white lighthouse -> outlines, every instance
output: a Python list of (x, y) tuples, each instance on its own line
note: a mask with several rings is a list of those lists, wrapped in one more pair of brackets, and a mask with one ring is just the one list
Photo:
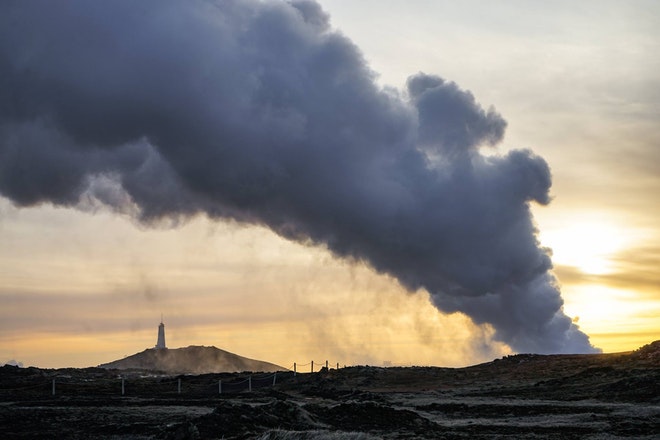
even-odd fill
[(165, 336), (165, 332), (164, 325), (161, 315), (161, 321), (158, 328), (158, 334), (157, 343), (155, 347), (157, 349), (166, 349)]

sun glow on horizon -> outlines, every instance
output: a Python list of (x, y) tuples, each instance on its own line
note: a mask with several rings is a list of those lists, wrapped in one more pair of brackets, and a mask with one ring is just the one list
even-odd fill
[(633, 225), (628, 225), (621, 219), (604, 212), (571, 212), (571, 214), (551, 217), (540, 215), (541, 222), (539, 242), (552, 250), (552, 260), (558, 274), (564, 300), (564, 311), (569, 316), (574, 317), (580, 328), (590, 336), (592, 344), (608, 352), (626, 351), (643, 345), (656, 338), (660, 329), (656, 320), (660, 310), (660, 303), (632, 281), (625, 283), (618, 275), (630, 272), (630, 266), (635, 264), (635, 249), (644, 248), (653, 236), (652, 231)]
[(612, 219), (595, 217), (578, 217), (564, 222), (560, 227), (550, 228), (539, 233), (539, 238), (542, 245), (552, 249), (552, 259), (555, 264), (574, 267), (585, 274), (594, 275), (604, 275), (615, 271), (615, 256), (633, 245), (637, 240), (636, 234), (617, 224)]
[(656, 318), (660, 312), (660, 301), (653, 301), (643, 300), (635, 291), (594, 284), (584, 284), (573, 286), (565, 292), (566, 301), (564, 308), (567, 315), (575, 317), (582, 330), (590, 335), (592, 343), (607, 352), (627, 351), (634, 347), (638, 347), (647, 343), (657, 335), (658, 328)]

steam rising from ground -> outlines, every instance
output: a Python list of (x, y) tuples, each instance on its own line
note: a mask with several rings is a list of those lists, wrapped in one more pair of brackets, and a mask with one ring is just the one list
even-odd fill
[(594, 352), (587, 337), (565, 315), (547, 251), (539, 246), (529, 203), (549, 203), (550, 171), (543, 159), (524, 149), (501, 155), (481, 155), (478, 148), (499, 143), (507, 124), (493, 108), (483, 109), (471, 94), (441, 77), (419, 73), (410, 77), (405, 91), (380, 88), (360, 52), (348, 38), (330, 28), (328, 17), (314, 1), (155, 1), (73, 2), (63, 5), (49, 2), (9, 1), (0, 6), (0, 192), (21, 207), (47, 202), (86, 209), (104, 204), (147, 223), (183, 219), (196, 214), (266, 226), (282, 236), (295, 241), (325, 246), (338, 257), (365, 262), (376, 270), (393, 276), (408, 290), (426, 289), (440, 311), (465, 313), (477, 324), (490, 324), (495, 330), (494, 338), (521, 352)]

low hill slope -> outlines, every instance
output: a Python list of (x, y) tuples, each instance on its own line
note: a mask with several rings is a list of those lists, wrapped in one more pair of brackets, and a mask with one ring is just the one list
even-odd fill
[(246, 358), (238, 355), (215, 347), (197, 346), (190, 346), (185, 348), (169, 349), (148, 349), (122, 359), (99, 365), (100, 368), (113, 369), (126, 369), (156, 371), (177, 374), (195, 374), (241, 372), (245, 371), (264, 372), (284, 371), (286, 368), (267, 362)]
[(561, 401), (596, 400), (619, 402), (647, 402), (660, 405), (660, 340), (634, 351), (621, 353), (540, 355), (534, 354), (516, 354), (490, 362), (462, 368), (414, 367), (392, 367), (386, 368), (357, 366), (336, 370), (332, 369), (321, 375), (298, 375), (296, 383), (281, 384), (281, 390), (308, 388), (307, 394), (337, 396), (350, 394), (355, 389), (379, 393), (391, 392), (402, 393), (426, 392), (431, 390), (441, 396), (482, 397), (521, 399), (549, 399)]

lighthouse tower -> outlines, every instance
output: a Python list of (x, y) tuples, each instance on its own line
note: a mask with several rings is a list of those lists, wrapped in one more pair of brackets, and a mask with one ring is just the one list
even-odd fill
[(161, 317), (161, 322), (159, 325), (158, 330), (158, 334), (157, 343), (155, 347), (157, 349), (166, 349), (165, 336), (165, 332), (164, 325), (162, 321), (162, 315)]

